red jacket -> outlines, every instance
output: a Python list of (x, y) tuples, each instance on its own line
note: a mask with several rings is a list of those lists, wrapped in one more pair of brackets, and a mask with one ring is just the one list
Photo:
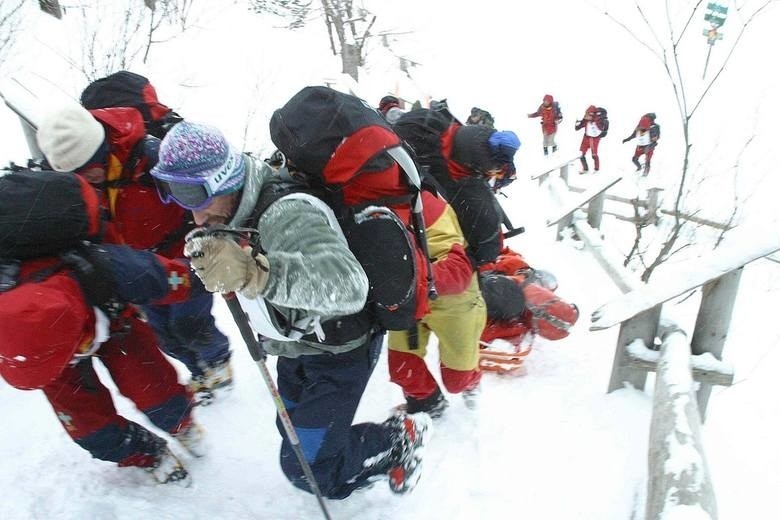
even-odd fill
[[(85, 298), (82, 288), (68, 268), (56, 269), (60, 261), (54, 257), (25, 261), (21, 266), (16, 287), (0, 294), (0, 375), (12, 386), (23, 389), (41, 388), (54, 380), (71, 361), (76, 353), (88, 353), (93, 351), (96, 333), (96, 314)], [(114, 287), (113, 296), (123, 302), (164, 304), (179, 303), (189, 298), (192, 287), (191, 275), (187, 264), (144, 252), (133, 251), (125, 246), (106, 246), (101, 248), (110, 258), (112, 268), (110, 284)], [(116, 318), (109, 326), (109, 331), (119, 330), (121, 318)]]
[[(146, 157), (133, 151), (146, 134), (142, 116), (135, 108), (115, 107), (89, 111), (106, 128), (109, 147), (109, 155), (106, 176), (107, 186), (104, 191), (105, 197), (104, 203), (110, 214), (114, 233), (120, 241), (136, 249), (149, 249), (157, 247), (185, 227), (187, 211), (175, 204), (164, 204), (160, 199), (150, 176), (146, 173), (149, 168)], [(183, 232), (181, 236), (158, 252), (170, 258), (183, 257)]]
[(556, 132), (559, 120), (559, 115), (552, 101), (548, 107), (543, 104), (541, 104), (535, 113), (529, 114), (529, 117), (541, 117), (541, 123), (543, 134), (548, 135)]

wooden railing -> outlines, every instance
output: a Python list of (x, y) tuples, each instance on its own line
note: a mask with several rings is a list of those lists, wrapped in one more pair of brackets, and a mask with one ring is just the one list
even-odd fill
[[(780, 237), (740, 245), (734, 248), (721, 247), (704, 262), (700, 259), (665, 273), (666, 282), (645, 284), (623, 266), (621, 257), (603, 237), (600, 228), (604, 199), (617, 200), (605, 192), (619, 181), (619, 177), (600, 180), (588, 189), (573, 189), (579, 195), (572, 198), (567, 181), (568, 167), (561, 166), (558, 177), (548, 171), (536, 177), (546, 184), (552, 198), (559, 205), (547, 225), (558, 224), (557, 239), (568, 227), (582, 241), (625, 295), (601, 307), (593, 313), (591, 331), (597, 331), (620, 325), (608, 393), (628, 385), (644, 391), (648, 372), (656, 372), (648, 458), (648, 483), (645, 519), (652, 520), (675, 517), (675, 510), (697, 511), (700, 518), (717, 519), (717, 506), (701, 440), (701, 431), (713, 385), (731, 385), (734, 377), (733, 367), (721, 360), (743, 266), (780, 250)], [(690, 341), (681, 327), (662, 319), (663, 304), (694, 291), (701, 291), (701, 300)], [(655, 217), (660, 211), (657, 194), (652, 193), (644, 207)], [(578, 214), (578, 209), (588, 206), (587, 219)]]

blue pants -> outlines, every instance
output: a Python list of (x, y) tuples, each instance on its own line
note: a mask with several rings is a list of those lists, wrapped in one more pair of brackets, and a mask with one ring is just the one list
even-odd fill
[[(387, 472), (389, 468), (378, 466), (365, 468), (363, 462), (391, 448), (391, 431), (386, 425), (371, 423), (352, 424), (358, 405), (380, 353), (384, 334), (378, 334), (362, 346), (346, 353), (303, 356), (294, 359), (279, 357), (277, 363), (278, 387), (301, 443), (301, 447), (322, 492), (328, 498), (345, 499), (351, 492), (368, 484), (371, 476)], [(280, 456), (281, 467), (288, 479), (297, 487), (310, 491), (301, 468), (278, 418), (277, 425), (283, 438)]]
[(206, 293), (192, 297), (184, 303), (161, 306), (149, 305), (143, 307), (151, 325), (160, 340), (162, 351), (185, 364), (193, 376), (201, 376), (206, 366), (223, 362), (230, 358), (229, 342), (226, 336), (217, 328), (211, 312), (213, 301), (213, 294)]

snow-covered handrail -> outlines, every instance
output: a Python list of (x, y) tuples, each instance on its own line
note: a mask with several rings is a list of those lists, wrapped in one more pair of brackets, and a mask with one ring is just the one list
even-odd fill
[(611, 327), (645, 311), (715, 280), (756, 260), (780, 250), (780, 238), (772, 234), (761, 236), (758, 240), (748, 243), (737, 238), (729, 243), (725, 243), (707, 258), (699, 258), (680, 265), (666, 275), (662, 281), (653, 281), (600, 307), (592, 313), (590, 330), (601, 330)]
[(648, 453), (648, 476), (646, 510), (645, 520), (659, 520), (673, 518), (690, 518), (715, 520), (717, 516), (717, 506), (701, 438), (701, 425), (691, 372), (691, 359), (688, 341), (684, 331), (676, 329), (664, 332), (658, 357), (657, 372)]

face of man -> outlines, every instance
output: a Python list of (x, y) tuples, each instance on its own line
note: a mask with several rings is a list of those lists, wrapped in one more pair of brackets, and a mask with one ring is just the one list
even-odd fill
[(195, 223), (199, 226), (209, 226), (219, 224), (226, 224), (228, 220), (232, 215), (238, 200), (238, 192), (225, 195), (220, 195), (213, 198), (210, 204), (198, 210), (192, 210)]

